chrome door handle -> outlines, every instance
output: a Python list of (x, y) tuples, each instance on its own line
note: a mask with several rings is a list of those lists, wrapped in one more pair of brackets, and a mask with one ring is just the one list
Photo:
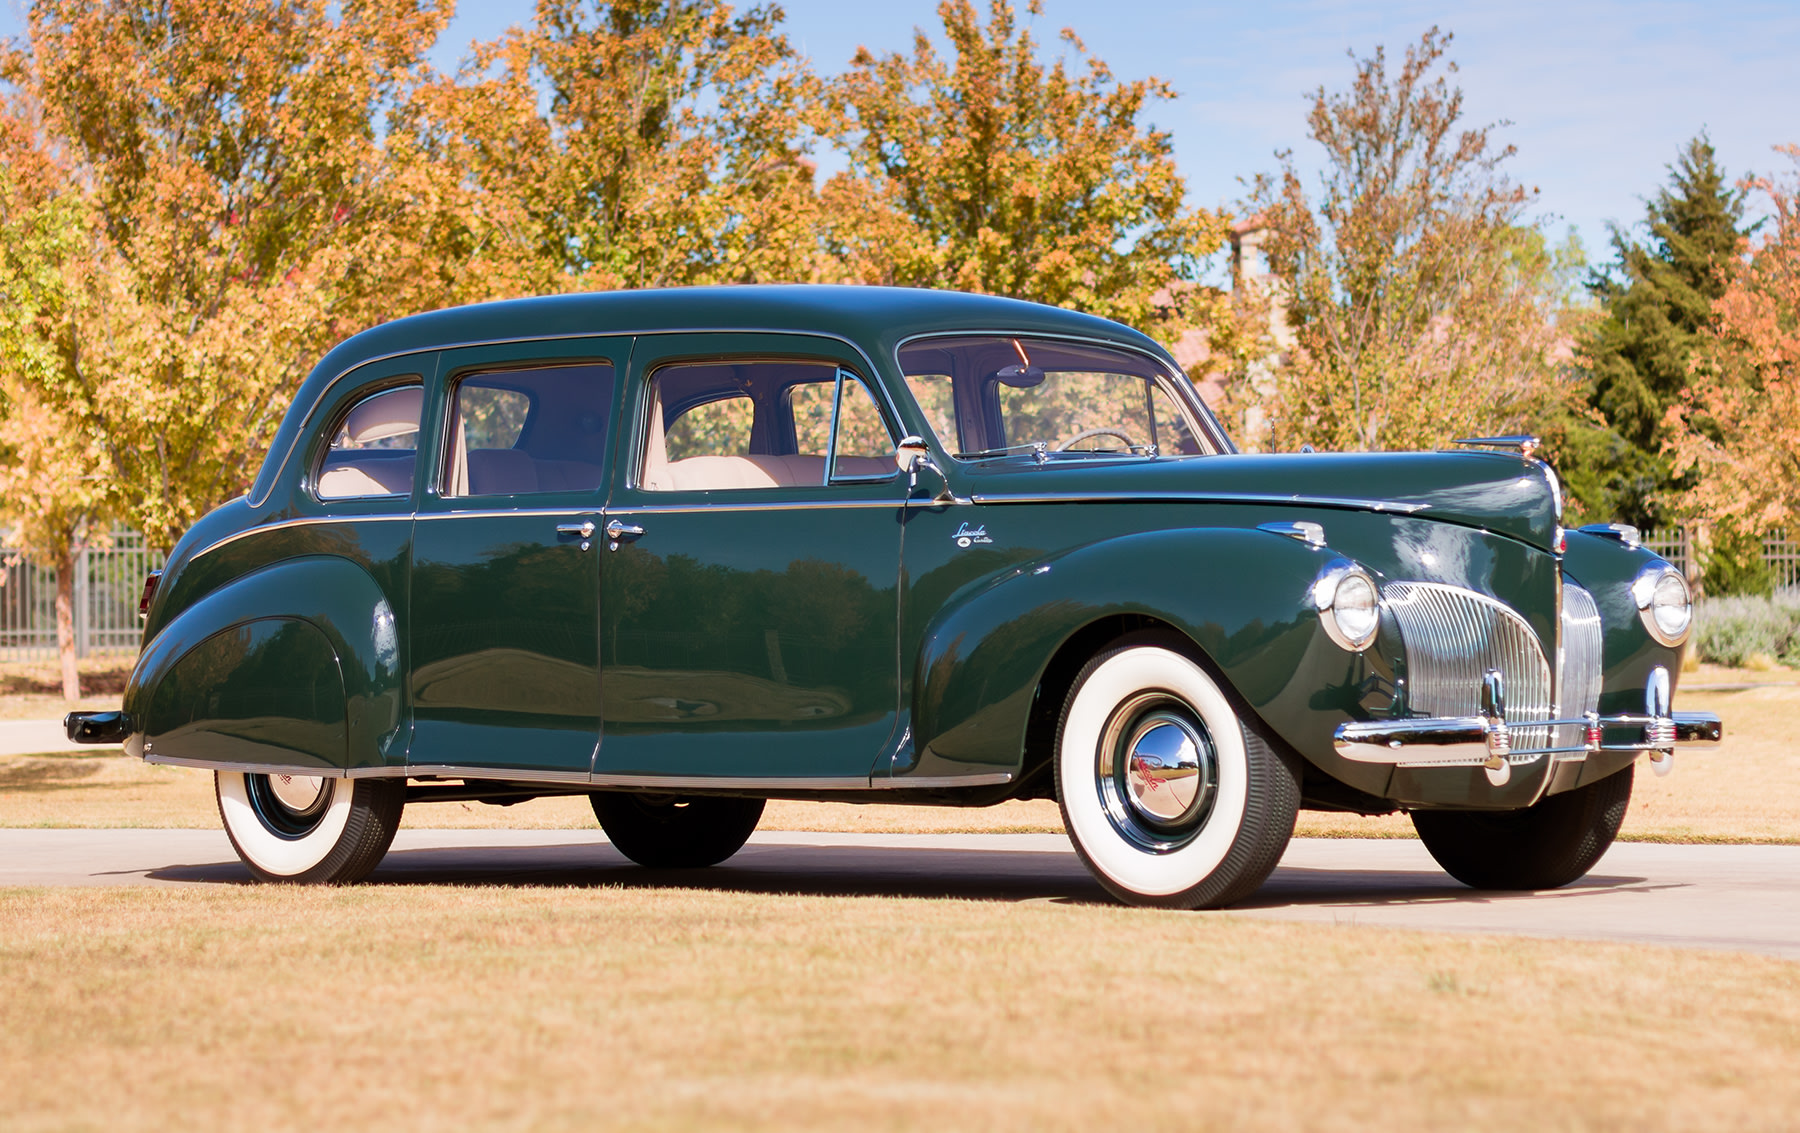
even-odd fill
[(615, 518), (609, 521), (603, 530), (609, 542), (609, 549), (614, 551), (618, 550), (620, 542), (625, 539), (635, 539), (645, 534), (645, 530), (642, 526), (624, 523)]
[(585, 539), (592, 537), (596, 529), (593, 521), (589, 520), (579, 523), (567, 523), (557, 525), (556, 531), (560, 535), (579, 537)]

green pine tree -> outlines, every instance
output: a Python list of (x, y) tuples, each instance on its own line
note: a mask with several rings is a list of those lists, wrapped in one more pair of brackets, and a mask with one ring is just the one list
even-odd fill
[(1687, 383), (1690, 364), (1713, 303), (1725, 289), (1720, 266), (1739, 252), (1743, 235), (1744, 194), (1727, 179), (1704, 132), (1687, 144), (1670, 170), (1670, 183), (1646, 207), (1649, 239), (1640, 244), (1615, 227), (1612, 234), (1617, 262), (1593, 275), (1588, 286), (1605, 312), (1582, 337), (1579, 353), (1587, 376), (1575, 415), (1558, 431), (1558, 466), (1581, 521), (1619, 520), (1650, 528), (1663, 519), (1655, 497), (1678, 486), (1661, 451), (1664, 413)]

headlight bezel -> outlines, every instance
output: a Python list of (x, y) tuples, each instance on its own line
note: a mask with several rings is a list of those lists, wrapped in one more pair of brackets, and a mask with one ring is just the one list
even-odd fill
[[(1340, 558), (1328, 563), (1312, 584), (1311, 599), (1323, 629), (1335, 644), (1352, 653), (1363, 653), (1373, 644), (1379, 632), (1381, 608), (1379, 586), (1371, 573), (1356, 563)], [(1368, 625), (1365, 633), (1352, 633), (1340, 613), (1340, 600), (1353, 597), (1365, 585), (1368, 593)]]
[[(1673, 648), (1682, 646), (1691, 634), (1693, 626), (1693, 600), (1691, 590), (1683, 573), (1665, 560), (1655, 560), (1641, 569), (1631, 584), (1630, 591), (1641, 621), (1652, 638), (1660, 644)], [(1675, 609), (1678, 605), (1682, 611), (1681, 623), (1678, 629), (1670, 631), (1658, 616), (1659, 611)], [(1666, 600), (1670, 593), (1679, 594), (1680, 603)]]

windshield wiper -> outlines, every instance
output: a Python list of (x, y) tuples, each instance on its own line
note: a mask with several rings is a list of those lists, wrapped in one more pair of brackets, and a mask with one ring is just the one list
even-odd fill
[(974, 460), (1029, 453), (1033, 455), (1039, 464), (1047, 459), (1048, 447), (1045, 442), (1030, 442), (996, 448), (955, 454), (957, 459)]

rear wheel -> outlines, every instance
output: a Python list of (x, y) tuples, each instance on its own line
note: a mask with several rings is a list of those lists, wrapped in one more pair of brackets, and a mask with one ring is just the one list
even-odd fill
[(241, 859), (260, 880), (321, 884), (348, 884), (364, 878), (384, 857), (398, 828), (405, 798), (405, 781), (398, 779), (351, 779), (340, 777), (215, 771), (215, 794), (226, 832)]
[(1630, 768), (1583, 787), (1547, 798), (1528, 808), (1508, 812), (1416, 811), (1411, 815), (1416, 829), (1427, 850), (1451, 876), (1472, 888), (1502, 890), (1550, 889), (1566, 885), (1586, 875), (1613, 844), (1629, 804), (1634, 768)]
[(1078, 676), (1063, 709), (1055, 755), (1057, 791), (1066, 828), (1084, 863), (1107, 890), (1126, 903), (1181, 908), (1217, 907), (1237, 902), (1256, 890), (1274, 869), (1293, 831), (1300, 788), (1295, 770), (1247, 726), (1216, 683), (1196, 662), (1151, 638), (1129, 640), (1091, 660)]
[(754, 831), (764, 808), (764, 800), (729, 797), (642, 794), (626, 792), (596, 792), (590, 796), (593, 810), (608, 839), (623, 855), (640, 865), (655, 869), (696, 868), (718, 864), (736, 853)]

